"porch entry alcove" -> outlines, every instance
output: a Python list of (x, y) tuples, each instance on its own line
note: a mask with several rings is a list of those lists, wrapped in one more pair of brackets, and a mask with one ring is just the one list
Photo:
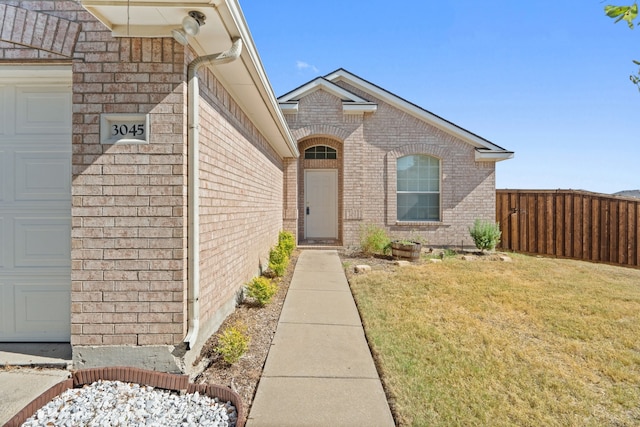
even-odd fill
[(299, 231), (303, 242), (310, 244), (339, 244), (341, 240), (340, 218), (341, 206), (340, 193), (342, 174), (341, 148), (340, 143), (328, 138), (316, 137), (300, 142), (299, 149), (302, 155), (300, 161), (300, 175), (302, 183), (302, 194), (299, 200), (300, 212)]

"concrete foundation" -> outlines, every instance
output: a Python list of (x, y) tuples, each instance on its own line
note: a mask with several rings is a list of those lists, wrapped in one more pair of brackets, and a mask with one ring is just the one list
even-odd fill
[(203, 347), (211, 336), (216, 333), (223, 322), (235, 309), (237, 302), (235, 297), (228, 301), (217, 310), (215, 316), (208, 321), (200, 324), (197, 341), (193, 348), (188, 349), (185, 343), (173, 346), (73, 346), (72, 351), (73, 369), (84, 369), (111, 366), (127, 366), (163, 372), (187, 374), (191, 376), (197, 375), (202, 368), (195, 363)]

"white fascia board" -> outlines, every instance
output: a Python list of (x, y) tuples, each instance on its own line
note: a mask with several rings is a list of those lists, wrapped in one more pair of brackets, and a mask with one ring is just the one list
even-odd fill
[(262, 63), (240, 7), (238, 0), (225, 0), (221, 3), (226, 4), (231, 16), (233, 23), (244, 43), (245, 48), (241, 57), (258, 91), (260, 100), (267, 109), (270, 119), (265, 123), (262, 119), (263, 131), (268, 140), (283, 157), (299, 157), (299, 152), (296, 141), (293, 137), (279, 105)]
[(514, 158), (514, 152), (506, 151), (494, 151), (482, 149), (475, 149), (475, 161), (480, 162), (497, 162)]
[(343, 110), (344, 114), (354, 114), (375, 113), (377, 110), (377, 104), (368, 102), (364, 103), (343, 102)]
[(293, 91), (286, 94), (279, 98), (280, 103), (292, 101), (296, 101), (303, 97), (308, 95), (313, 92), (322, 89), (330, 93), (344, 101), (366, 104), (368, 101), (360, 97), (321, 77), (319, 77)]
[(350, 73), (343, 69), (340, 69), (324, 77), (326, 79), (333, 82), (341, 80), (362, 90), (411, 115), (436, 127), (470, 144), (476, 148), (494, 150), (498, 152), (504, 152), (504, 149), (464, 129), (397, 96)]
[(297, 102), (280, 102), (279, 104), (281, 111), (286, 114), (287, 113), (291, 114), (293, 113), (297, 113), (299, 109), (299, 102), (295, 101)]

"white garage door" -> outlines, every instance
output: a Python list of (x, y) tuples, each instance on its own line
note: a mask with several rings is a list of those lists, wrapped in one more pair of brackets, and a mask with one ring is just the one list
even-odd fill
[(71, 186), (71, 74), (69, 69), (39, 67), (35, 70), (27, 68), (0, 67), (0, 341), (70, 341), (70, 286)]

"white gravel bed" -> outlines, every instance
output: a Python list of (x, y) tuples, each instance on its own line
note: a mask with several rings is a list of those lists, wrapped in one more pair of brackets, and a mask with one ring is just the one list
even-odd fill
[(119, 426), (174, 426), (235, 427), (237, 420), (237, 410), (230, 402), (223, 402), (198, 393), (177, 395), (177, 393), (132, 383), (125, 383), (118, 381), (104, 381), (100, 380), (90, 385), (65, 391), (39, 410), (30, 418), (23, 423), (23, 427), (47, 426), (67, 426), (71, 427), (82, 426), (98, 427)]

